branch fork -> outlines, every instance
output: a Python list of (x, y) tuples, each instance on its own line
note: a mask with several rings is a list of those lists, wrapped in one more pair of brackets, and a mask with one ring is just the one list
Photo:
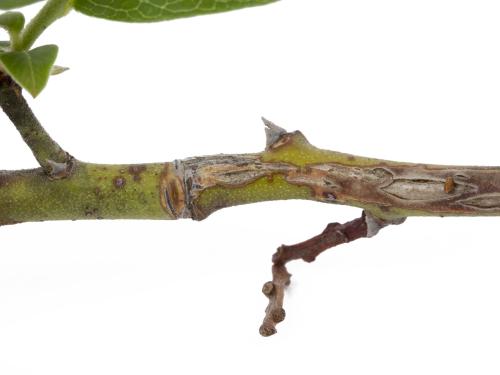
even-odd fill
[(76, 163), (76, 159), (58, 145), (45, 130), (33, 113), (27, 102), (22, 95), (22, 89), (13, 79), (6, 74), (0, 71), (0, 105), (17, 129), (48, 177), (54, 180), (66, 178), (70, 176)]

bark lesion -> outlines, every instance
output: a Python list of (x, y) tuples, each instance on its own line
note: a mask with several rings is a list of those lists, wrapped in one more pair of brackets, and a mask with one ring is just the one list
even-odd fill
[(219, 154), (145, 165), (99, 165), (80, 162), (64, 150), (48, 135), (23, 98), (21, 88), (9, 77), (0, 71), (0, 105), (30, 148), (41, 167), (27, 171), (0, 171), (0, 226), (28, 221), (94, 219), (176, 219), (187, 218), (202, 220), (219, 209), (243, 204), (275, 200), (300, 199), (354, 206), (364, 210), (361, 217), (345, 223), (330, 223), (321, 234), (299, 244), (280, 246), (272, 258), (272, 280), (265, 283), (262, 290), (269, 300), (260, 332), (264, 337), (276, 333), (276, 325), (285, 319), (284, 301), (285, 291), (292, 278), (286, 267), (290, 261), (301, 259), (310, 262), (327, 249), (362, 238), (374, 237), (383, 227), (402, 223), (408, 216), (427, 216), (500, 215), (500, 167), (466, 167), (403, 163), (351, 155), (317, 148), (309, 143), (301, 132), (288, 132), (265, 118), (266, 147), (263, 152), (251, 154)]

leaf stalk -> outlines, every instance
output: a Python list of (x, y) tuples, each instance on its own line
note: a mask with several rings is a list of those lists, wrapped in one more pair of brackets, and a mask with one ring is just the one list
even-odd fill
[(16, 46), (16, 50), (29, 50), (42, 33), (53, 23), (60, 18), (66, 15), (72, 8), (73, 0), (48, 0), (37, 14), (25, 27), (20, 36), (20, 40)]

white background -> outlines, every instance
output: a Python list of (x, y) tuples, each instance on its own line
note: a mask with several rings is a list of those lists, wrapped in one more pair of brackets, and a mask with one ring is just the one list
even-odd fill
[[(498, 218), (410, 218), (404, 225), (384, 230), (374, 239), (357, 241), (321, 255), (315, 263), (290, 265), (294, 281), (286, 297), (287, 318), (276, 336), (264, 339), (257, 334), (266, 302), (259, 289), (270, 276), (271, 255), (280, 243), (296, 243), (320, 232), (329, 221), (347, 221), (361, 214), (358, 209), (298, 201), (255, 204), (222, 210), (202, 222), (124, 221), (30, 223), (0, 228), (0, 374), (7, 374), (304, 374), (498, 374), (500, 370), (500, 251)], [(46, 90), (31, 105), (54, 139), (81, 160), (108, 163), (153, 162), (206, 154), (262, 151), (265, 142), (261, 114), (290, 130), (301, 129), (314, 146), (381, 158), (430, 163), (488, 165), (500, 164), (499, 136), (500, 114), (500, 4), (496, 1), (283, 0), (276, 4), (231, 13), (146, 25), (111, 23), (73, 13), (46, 31), (39, 44), (56, 43), (60, 46), (59, 64), (72, 68), (63, 75), (52, 77)], [(6, 169), (35, 167), (35, 161), (3, 113), (0, 119), (0, 167)], [(26, 9), (32, 15), (37, 6)]]

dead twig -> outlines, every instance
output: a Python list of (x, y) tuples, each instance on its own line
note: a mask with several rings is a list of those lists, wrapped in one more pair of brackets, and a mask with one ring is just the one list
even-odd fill
[(259, 331), (262, 336), (271, 336), (277, 332), (276, 325), (285, 319), (285, 311), (283, 307), (284, 293), (286, 288), (290, 283), (291, 274), (286, 270), (286, 264), (293, 260), (301, 259), (307, 262), (312, 262), (319, 254), (328, 249), (344, 243), (350, 242), (360, 238), (371, 237), (378, 233), (379, 230), (388, 225), (402, 223), (405, 219), (391, 220), (383, 220), (375, 216), (364, 210), (361, 217), (343, 224), (337, 223), (330, 223), (321, 234), (303, 242), (293, 245), (283, 245), (278, 248), (272, 259), (273, 262), (272, 271), (273, 280), (265, 283), (262, 290), (269, 300), (264, 319)]

